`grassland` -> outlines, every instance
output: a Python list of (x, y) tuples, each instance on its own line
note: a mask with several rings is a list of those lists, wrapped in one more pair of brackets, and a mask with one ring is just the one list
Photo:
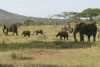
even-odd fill
[[(19, 26), (18, 29), (18, 36), (14, 35), (14, 37), (11, 32), (7, 33), (10, 35), (6, 36), (4, 35), (2, 31), (2, 27), (0, 27), (0, 60), (0, 67), (100, 67), (100, 44), (100, 38), (98, 39), (96, 35), (96, 42), (93, 42), (93, 38), (91, 35), (91, 42), (87, 42), (87, 36), (85, 36), (85, 42), (83, 43), (78, 42), (74, 42), (74, 39), (72, 33), (69, 33), (69, 38), (65, 40), (60, 41), (60, 37), (56, 37), (57, 32), (62, 30), (61, 29), (61, 27), (64, 25), (57, 25), (57, 27), (56, 27), (52, 25), (46, 25), (42, 26)], [(23, 30), (30, 30), (31, 32), (31, 33), (30, 37), (25, 37), (21, 35), (21, 34)], [(43, 35), (39, 34), (38, 37), (35, 33), (34, 35), (33, 32), (36, 29), (43, 29), (44, 33)], [(20, 57), (15, 59), (10, 56), (13, 55), (13, 57), (15, 53), (17, 57)], [(79, 35), (77, 32), (77, 38), (79, 42)], [(100, 24), (97, 24), (97, 25), (100, 30)], [(30, 59), (22, 59), (24, 58), (32, 58)], [(97, 34), (98, 36), (98, 33)]]

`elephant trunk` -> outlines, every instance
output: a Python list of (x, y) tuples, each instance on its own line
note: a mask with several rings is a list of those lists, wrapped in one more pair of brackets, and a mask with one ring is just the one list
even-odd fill
[(5, 33), (5, 31), (4, 31), (6, 28), (5, 24), (3, 24), (3, 28), (2, 28), (4, 35)]
[(58, 37), (58, 34), (55, 36)]
[(75, 31), (73, 31), (73, 35), (75, 40), (75, 42), (77, 42), (76, 35), (77, 32)]
[(63, 31), (63, 26), (62, 29)]
[(2, 29), (4, 34), (5, 34), (5, 33), (4, 29)]
[(23, 37), (23, 32), (22, 35)]

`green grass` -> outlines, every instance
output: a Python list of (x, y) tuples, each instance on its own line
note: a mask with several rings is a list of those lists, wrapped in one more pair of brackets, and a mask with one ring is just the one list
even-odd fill
[(21, 59), (22, 60), (33, 59), (33, 58), (21, 55), (17, 55), (13, 52), (11, 55), (11, 58), (14, 59)]
[[(10, 32), (9, 31), (8, 36), (5, 36), (2, 31), (2, 27), (0, 27), (0, 60), (0, 67), (99, 67), (100, 65), (100, 44), (100, 38), (99, 40), (96, 35), (96, 41), (97, 42), (92, 42), (93, 38), (92, 36), (90, 42), (87, 42), (88, 39), (87, 36), (83, 36), (85, 37), (85, 42), (81, 43), (79, 41), (80, 38), (78, 32), (77, 34), (77, 38), (78, 42), (74, 42), (73, 34), (71, 33), (69, 33), (69, 38), (61, 41), (60, 38), (61, 37), (56, 37), (57, 32), (61, 31), (61, 29), (63, 25), (59, 25), (56, 27), (55, 27), (51, 25), (46, 25), (42, 26), (19, 26), (18, 29), (18, 36), (14, 35), (15, 36), (11, 35), (14, 33)], [(21, 35), (21, 34), (23, 30), (30, 30), (31, 32), (31, 33), (30, 37), (25, 37)], [(39, 34), (38, 35), (34, 34), (33, 35), (33, 31), (36, 29), (43, 29), (44, 34), (43, 35)], [(97, 24), (98, 28), (100, 28), (99, 26), (100, 24)], [(98, 36), (98, 31), (97, 34)]]

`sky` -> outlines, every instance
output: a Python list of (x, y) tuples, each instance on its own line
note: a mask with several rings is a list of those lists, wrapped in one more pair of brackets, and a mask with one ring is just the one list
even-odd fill
[(89, 8), (100, 8), (100, 0), (0, 0), (0, 9), (2, 9), (13, 13), (26, 16), (37, 17), (48, 18), (49, 16), (47, 15), (59, 14), (63, 12), (81, 12), (86, 9)]

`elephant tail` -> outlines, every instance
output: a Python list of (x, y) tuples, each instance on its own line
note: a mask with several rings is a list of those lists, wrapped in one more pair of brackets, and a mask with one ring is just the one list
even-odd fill
[(100, 32), (100, 30), (97, 28), (99, 32), (98, 38), (99, 38)]

